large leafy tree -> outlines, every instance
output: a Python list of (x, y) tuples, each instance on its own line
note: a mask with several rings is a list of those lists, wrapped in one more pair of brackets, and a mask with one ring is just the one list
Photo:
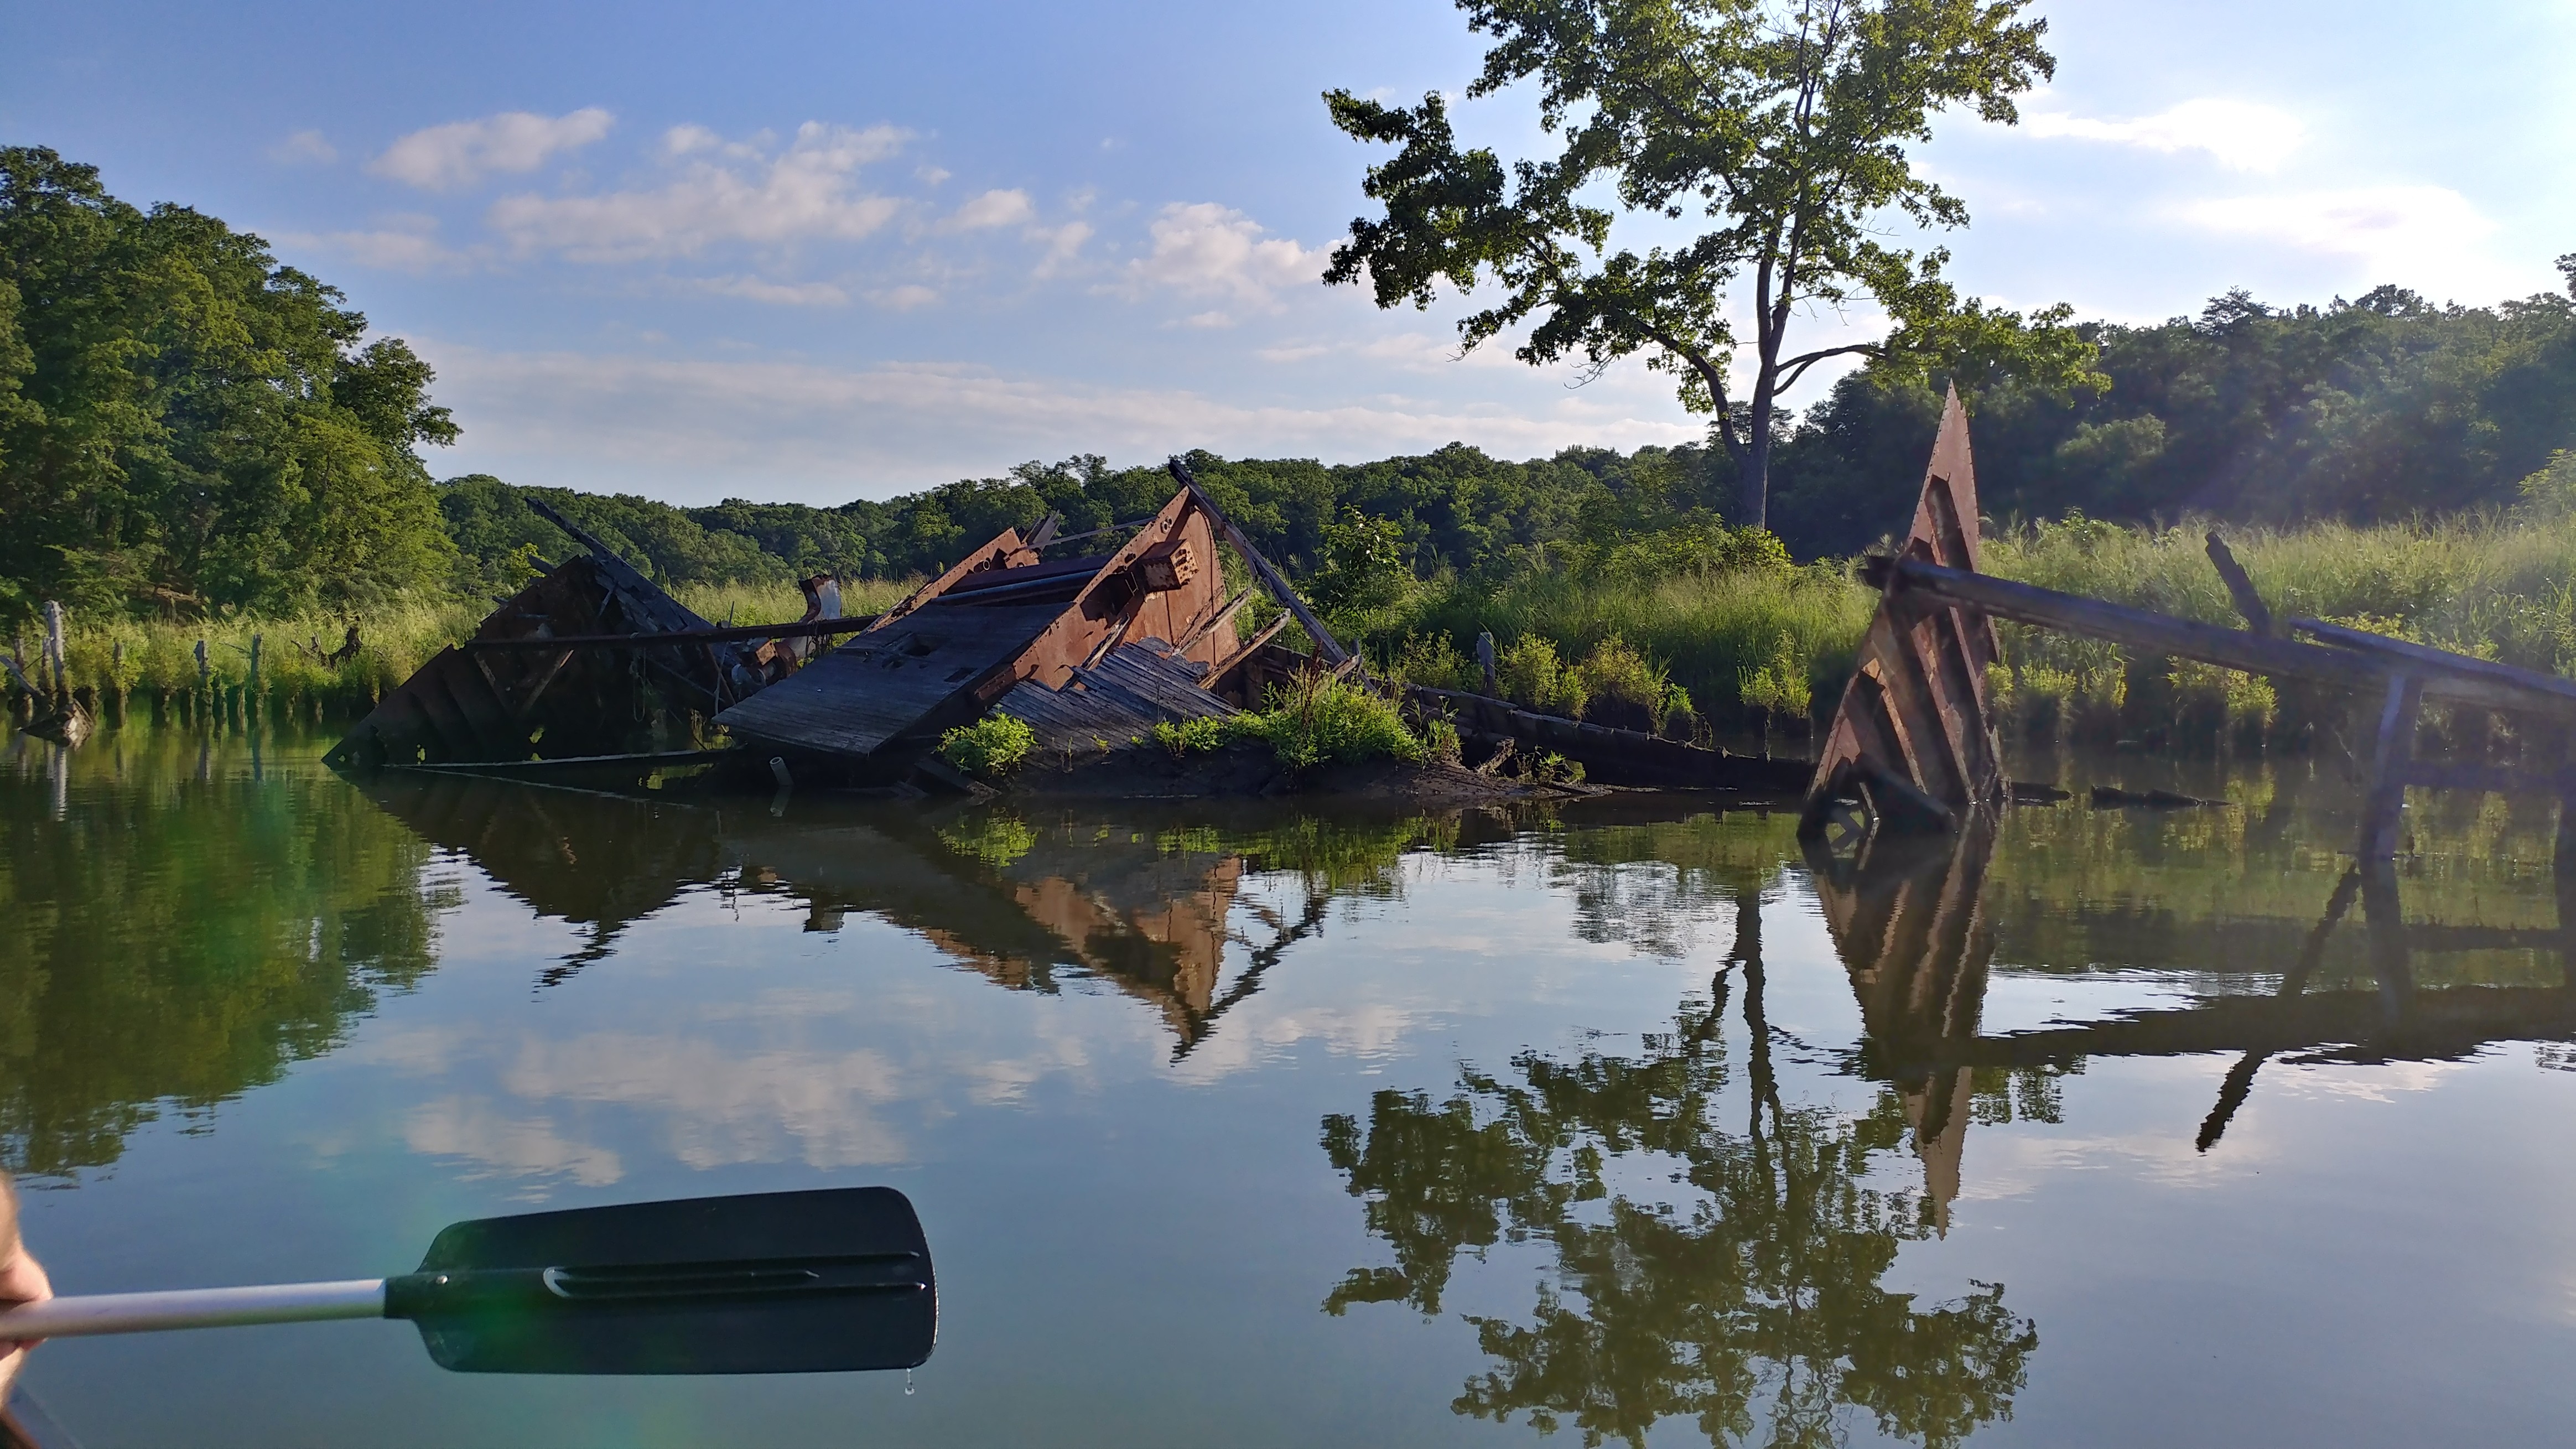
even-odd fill
[(40, 147), (0, 148), (0, 516), (0, 613), (22, 614), (40, 597), (103, 609), (139, 604), (183, 611), (355, 602), (443, 580), (451, 551), (416, 444), (452, 441), (455, 424), (426, 398), (432, 371), (399, 338), (366, 339), (367, 321), (318, 279), (276, 263), (263, 241), (186, 207), (160, 205), (146, 213), (105, 193), (96, 171)]
[[(1325, 96), (1335, 124), (1356, 139), (1402, 148), (1367, 174), (1363, 190), (1385, 213), (1356, 221), (1324, 277), (1329, 284), (1369, 280), (1380, 307), (1428, 306), (1442, 281), (1465, 293), (1491, 282), (1502, 297), (1458, 323), (1469, 349), (1531, 323), (1516, 355), (1533, 365), (1573, 358), (1595, 372), (1631, 354), (1677, 376), (1684, 404), (1708, 413), (1739, 478), (1738, 523), (1763, 525), (1781, 394), (1821, 361), (1854, 353), (1890, 365), (1950, 371), (1968, 388), (1998, 368), (2058, 389), (2092, 383), (2089, 344), (2064, 327), (2063, 306), (2025, 317), (1961, 299), (1943, 275), (1946, 250), (1910, 251), (1883, 240), (1893, 222), (1949, 229), (1966, 224), (1964, 203), (1916, 172), (1909, 151), (1946, 107), (1964, 107), (1992, 122), (2015, 120), (2014, 97), (2054, 73), (2040, 21), (2022, 17), (2028, 0), (1457, 0), (1474, 30), (1496, 37), (1470, 98), (1529, 81), (1538, 87), (1541, 124), (1563, 143), (1554, 155), (1506, 164), (1489, 149), (1459, 149), (1444, 100), (1436, 92), (1408, 109), (1333, 90)], [(1884, 340), (1791, 349), (1800, 317), (1871, 298), (1895, 323)], [(1698, 234), (1671, 246), (1612, 250), (1613, 202), (1636, 218), (1700, 224)], [(1750, 348), (1750, 396), (1730, 390), (1739, 354)], [(1737, 334), (1736, 303), (1750, 314), (1751, 336)]]

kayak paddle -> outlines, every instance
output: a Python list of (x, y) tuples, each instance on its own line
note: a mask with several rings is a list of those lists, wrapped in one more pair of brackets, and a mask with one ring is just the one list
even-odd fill
[(459, 1222), (438, 1233), (416, 1272), (386, 1279), (53, 1298), (0, 1312), (0, 1341), (279, 1322), (382, 1317), (414, 1321), (434, 1361), (454, 1371), (581, 1374), (726, 1374), (911, 1368), (927, 1360), (936, 1336), (936, 1288), (926, 1240), (910, 1202), (894, 1188), (872, 1187), (729, 1196), (566, 1210)]

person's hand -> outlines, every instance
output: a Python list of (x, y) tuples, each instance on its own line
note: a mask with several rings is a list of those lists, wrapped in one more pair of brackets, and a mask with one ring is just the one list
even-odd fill
[[(55, 1296), (42, 1266), (25, 1247), (19, 1235), (14, 1192), (4, 1172), (0, 1174), (0, 1308), (45, 1300)], [(4, 1402), (9, 1388), (23, 1364), (27, 1354), (40, 1340), (0, 1340), (0, 1402)]]

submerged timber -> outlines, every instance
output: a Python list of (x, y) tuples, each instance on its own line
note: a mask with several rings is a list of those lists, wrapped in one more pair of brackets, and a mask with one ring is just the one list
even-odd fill
[[(1386, 691), (1175, 459), (1176, 492), (1149, 520), (1062, 539), (1053, 516), (1026, 534), (1009, 528), (877, 617), (718, 628), (687, 610), (585, 532), (545, 510), (584, 550), (503, 603), (464, 644), (441, 652), (356, 727), (328, 758), (340, 769), (417, 768), (520, 774), (621, 765), (734, 764), (758, 781), (972, 789), (933, 755), (945, 732), (995, 713), (1028, 726), (1040, 761), (1025, 788), (1157, 795), (1271, 793), (1286, 786), (1464, 798), (1532, 788), (1508, 781), (1548, 755), (1580, 765), (1590, 780), (1611, 786), (1712, 789), (1792, 798), (1811, 772), (1807, 762), (1747, 758), (1637, 732), (1534, 713), (1485, 696), (1411, 687), (1393, 698), (1417, 721), (1446, 720), (1482, 769), (1438, 765), (1324, 772), (1294, 781), (1224, 756), (1175, 762), (1145, 742), (1156, 726), (1257, 710), (1276, 685), (1318, 673)], [(1277, 606), (1275, 619), (1247, 635), (1236, 621), (1257, 591)], [(1108, 551), (1050, 558), (1049, 551), (1108, 533), (1126, 538)], [(1222, 560), (1229, 550), (1251, 581), (1229, 593)], [(1289, 650), (1276, 637), (1294, 622), (1314, 652)], [(720, 730), (728, 747), (702, 748)]]

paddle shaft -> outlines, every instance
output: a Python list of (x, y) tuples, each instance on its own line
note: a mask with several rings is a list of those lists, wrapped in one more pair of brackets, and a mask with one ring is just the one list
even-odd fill
[(0, 1340), (49, 1338), (272, 1323), (382, 1317), (385, 1311), (386, 1279), (63, 1297), (0, 1311)]
[(554, 1267), (424, 1271), (393, 1278), (57, 1298), (0, 1312), (0, 1341), (355, 1318), (418, 1319), (447, 1314), (556, 1305), (609, 1305), (822, 1292), (911, 1292), (928, 1288), (915, 1254), (895, 1253), (792, 1260), (584, 1269)]

